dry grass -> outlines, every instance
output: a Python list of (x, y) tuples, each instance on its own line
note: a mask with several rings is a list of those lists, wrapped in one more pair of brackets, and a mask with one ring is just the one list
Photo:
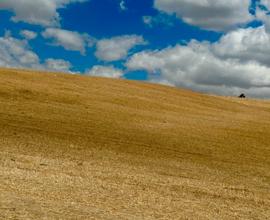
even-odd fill
[(29, 71), (0, 69), (0, 219), (270, 219), (270, 101), (244, 100), (209, 96), (163, 86), (128, 81), (45, 73), (34, 73)]

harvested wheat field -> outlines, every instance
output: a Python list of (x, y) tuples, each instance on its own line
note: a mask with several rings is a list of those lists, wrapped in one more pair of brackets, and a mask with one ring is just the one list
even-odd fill
[(234, 98), (210, 96), (179, 89), (146, 83), (62, 74), (35, 72), (23, 70), (0, 69), (0, 219), (182, 219), (270, 219), (270, 101), (242, 100)]

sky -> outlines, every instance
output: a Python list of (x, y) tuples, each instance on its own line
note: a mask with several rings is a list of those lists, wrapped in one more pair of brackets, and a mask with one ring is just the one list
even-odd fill
[(122, 0), (0, 0), (0, 67), (25, 68), (94, 76), (140, 80), (172, 86), (190, 89), (196, 91), (221, 95), (238, 95), (242, 92), (251, 97), (262, 98), (270, 98), (270, 0)]

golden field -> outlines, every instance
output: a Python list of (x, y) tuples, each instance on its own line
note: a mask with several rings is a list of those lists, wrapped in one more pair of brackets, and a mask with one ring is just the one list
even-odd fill
[(212, 96), (164, 86), (131, 81), (78, 76), (65, 74), (47, 73), (10, 69), (0, 69), (0, 219), (153, 219), (270, 219), (270, 102), (264, 101)]

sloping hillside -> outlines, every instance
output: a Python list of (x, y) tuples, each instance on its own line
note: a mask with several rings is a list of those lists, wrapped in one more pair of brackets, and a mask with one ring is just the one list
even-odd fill
[(209, 96), (175, 88), (130, 81), (76, 76), (66, 74), (40, 73), (18, 70), (0, 69), (0, 219), (270, 219), (270, 102)]

